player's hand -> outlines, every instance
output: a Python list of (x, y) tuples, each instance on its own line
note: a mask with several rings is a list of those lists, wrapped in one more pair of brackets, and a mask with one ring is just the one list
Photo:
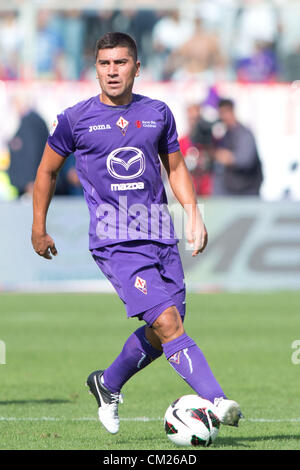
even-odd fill
[(56, 256), (58, 253), (53, 239), (46, 233), (42, 233), (35, 232), (33, 229), (31, 239), (33, 248), (38, 255), (45, 258), (46, 259), (52, 259), (51, 255)]
[(203, 252), (206, 247), (208, 241), (208, 237), (207, 230), (204, 223), (200, 213), (198, 211), (195, 215), (189, 216), (188, 221), (186, 227), (186, 237), (188, 242), (193, 249), (192, 257), (194, 257)]

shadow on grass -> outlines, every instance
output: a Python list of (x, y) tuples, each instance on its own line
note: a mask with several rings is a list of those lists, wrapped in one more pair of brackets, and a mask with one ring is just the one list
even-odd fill
[[(257, 448), (259, 448), (259, 443), (263, 444), (262, 447), (263, 449), (267, 447), (268, 442), (273, 441), (279, 441), (283, 442), (284, 441), (300, 441), (300, 434), (296, 435), (287, 435), (277, 434), (279, 435), (257, 436), (241, 437), (243, 436), (235, 437), (218, 437), (218, 438), (211, 448), (222, 450), (223, 447), (228, 447), (237, 448), (235, 447), (244, 448), (254, 448), (251, 444), (255, 443)], [(276, 446), (275, 442), (272, 448), (274, 449)]]
[(14, 405), (14, 404), (18, 405), (37, 404), (37, 405), (42, 404), (52, 405), (53, 404), (61, 404), (68, 403), (72, 402), (72, 400), (60, 399), (55, 399), (45, 398), (43, 399), (38, 399), (18, 400), (14, 400), (0, 401), (0, 406), (10, 405)]

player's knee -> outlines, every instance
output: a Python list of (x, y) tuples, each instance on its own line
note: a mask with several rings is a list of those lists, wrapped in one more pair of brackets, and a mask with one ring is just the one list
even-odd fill
[(156, 333), (162, 343), (169, 341), (176, 338), (184, 333), (183, 323), (179, 313), (176, 307), (169, 307), (158, 317), (152, 325), (152, 327)]

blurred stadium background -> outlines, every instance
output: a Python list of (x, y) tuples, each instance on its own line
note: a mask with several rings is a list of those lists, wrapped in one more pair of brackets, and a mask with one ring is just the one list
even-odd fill
[[(190, 131), (190, 110), (201, 105), (201, 113), (214, 132), (221, 132), (217, 107), (218, 97), (233, 98), (239, 120), (253, 130), (262, 162), (264, 178), (258, 197), (215, 195), (213, 191), (214, 167), (206, 150), (196, 144), (184, 149), (186, 158), (194, 175), (200, 202), (203, 206), (210, 239), (206, 253), (191, 263), (190, 254), (181, 246), (188, 290), (195, 292), (220, 291), (299, 289), (300, 285), (300, 144), (300, 32), (299, 28), (300, 2), (291, 0), (183, 0), (100, 0), (50, 0), (0, 0), (0, 221), (0, 291), (91, 291), (112, 290), (94, 264), (88, 252), (88, 215), (71, 159), (62, 172), (49, 214), (48, 230), (56, 240), (59, 256), (50, 262), (39, 258), (31, 248), (30, 237), (32, 216), (31, 205), (32, 182), (41, 154), (42, 121), (49, 130), (56, 114), (68, 106), (99, 92), (99, 86), (95, 77), (93, 52), (96, 39), (106, 31), (124, 31), (134, 36), (139, 47), (142, 72), (134, 91), (166, 101), (174, 113), (183, 146)], [(42, 120), (31, 126), (22, 121), (32, 109)]]

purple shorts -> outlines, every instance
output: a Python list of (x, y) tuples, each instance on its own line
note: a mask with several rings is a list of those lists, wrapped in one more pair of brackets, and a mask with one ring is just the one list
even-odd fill
[(113, 286), (126, 307), (127, 317), (137, 317), (146, 321), (148, 325), (152, 324), (161, 313), (168, 307), (175, 305), (183, 320), (185, 315), (185, 286), (183, 270), (177, 244), (170, 245), (149, 241), (131, 241), (107, 246), (92, 250), (92, 255), (98, 266)]

